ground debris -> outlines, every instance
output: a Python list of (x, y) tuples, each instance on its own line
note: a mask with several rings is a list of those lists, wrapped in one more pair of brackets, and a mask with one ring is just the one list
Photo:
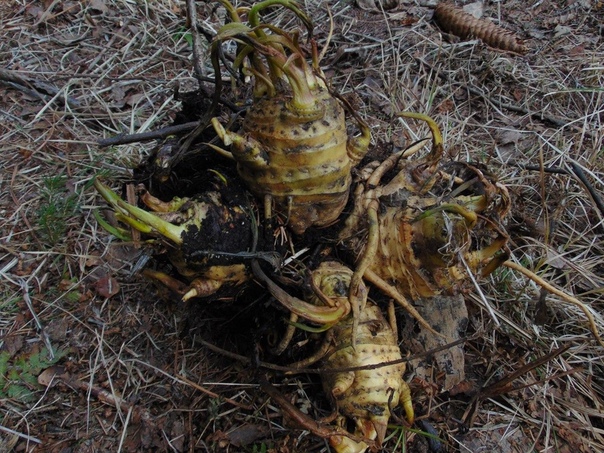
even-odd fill
[[(447, 296), (439, 295), (428, 299), (424, 299), (416, 306), (421, 315), (430, 325), (438, 326), (438, 330), (442, 337), (438, 338), (421, 326), (419, 334), (413, 339), (410, 351), (413, 354), (421, 353), (451, 343), (455, 343), (465, 336), (465, 332), (468, 324), (468, 314), (464, 299), (461, 295), (455, 296)], [(412, 360), (410, 364), (414, 371), (414, 376), (424, 381), (433, 381), (436, 377), (439, 390), (445, 392), (450, 390), (465, 380), (465, 371), (464, 348), (463, 344), (456, 345), (420, 359)]]

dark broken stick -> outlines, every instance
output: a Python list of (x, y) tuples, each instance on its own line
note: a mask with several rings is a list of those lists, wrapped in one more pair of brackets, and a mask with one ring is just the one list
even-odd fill
[(33, 97), (37, 97), (47, 102), (54, 97), (60, 102), (71, 107), (80, 107), (81, 105), (79, 101), (71, 97), (61, 94), (61, 90), (52, 84), (25, 76), (15, 71), (9, 70), (4, 68), (0, 68), (0, 81)]
[[(544, 365), (569, 349), (571, 345), (566, 345), (555, 350), (521, 367), (499, 380), (488, 386), (480, 388), (473, 396), (462, 418), (463, 423), (468, 429), (473, 426), (475, 417), (477, 413), (479, 405), (486, 399), (495, 397), (499, 395), (505, 394), (516, 389), (512, 385), (513, 381), (526, 374), (538, 367)], [(540, 381), (537, 381), (527, 385), (535, 385)]]
[[(131, 134), (121, 134), (111, 137), (99, 139), (96, 143), (101, 147), (114, 146), (166, 138), (169, 136), (192, 131), (201, 125), (201, 121), (193, 121), (185, 123), (171, 126), (167, 126), (156, 130), (141, 133)], [(246, 107), (241, 107), (222, 97), (218, 101), (236, 114), (246, 109)], [(209, 97), (215, 95), (203, 87), (199, 88)], [(215, 78), (210, 80), (215, 83)]]
[(111, 137), (99, 139), (96, 143), (101, 147), (113, 146), (120, 145), (153, 140), (165, 138), (169, 136), (183, 132), (188, 132), (196, 128), (200, 123), (199, 121), (195, 121), (173, 126), (169, 126), (152, 131), (134, 134), (121, 134)]
[(85, 391), (96, 398), (100, 401), (114, 407), (118, 407), (125, 412), (132, 411), (132, 420), (136, 423), (140, 422), (148, 426), (155, 425), (155, 422), (148, 409), (133, 404), (110, 392), (99, 387), (88, 384), (73, 377), (60, 366), (53, 366), (43, 371), (38, 377), (38, 383), (47, 387), (57, 380), (75, 389)]
[(585, 174), (581, 168), (577, 163), (571, 162), (570, 164), (572, 171), (575, 176), (585, 188), (591, 197), (594, 203), (598, 209), (601, 215), (604, 216), (604, 202), (596, 189), (594, 188), (585, 175)]
[(570, 165), (572, 172), (566, 169), (555, 167), (543, 167), (536, 165), (529, 165), (510, 160), (509, 164), (530, 171), (542, 171), (546, 173), (569, 175), (574, 175), (575, 177), (588, 193), (602, 216), (604, 217), (604, 201), (597, 191), (587, 178), (580, 166), (574, 162), (570, 162)]
[(205, 76), (205, 71), (202, 62), (206, 60), (203, 49), (204, 49), (202, 40), (198, 25), (196, 3), (194, 0), (187, 0), (186, 4), (187, 14), (187, 21), (193, 40), (193, 60), (195, 73), (201, 86), (201, 81)]
[[(351, 367), (327, 369), (319, 368), (300, 368), (289, 366), (283, 366), (261, 361), (256, 363), (259, 367), (282, 372), (288, 375), (301, 374), (314, 374), (337, 373), (352, 372), (362, 370), (376, 369), (408, 362), (419, 358), (431, 356), (439, 352), (456, 346), (479, 337), (483, 332), (479, 332), (473, 336), (468, 338), (462, 338), (438, 347), (400, 359), (371, 365), (364, 365)], [(253, 362), (250, 358), (225, 350), (204, 340), (199, 340), (200, 344), (215, 352), (243, 363), (250, 366)]]

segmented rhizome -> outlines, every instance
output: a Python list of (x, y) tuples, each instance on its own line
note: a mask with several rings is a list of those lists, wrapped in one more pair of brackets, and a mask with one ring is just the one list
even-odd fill
[[(237, 10), (224, 0), (222, 2), (230, 12), (233, 23), (225, 25), (214, 38), (213, 50), (217, 53), (223, 41), (234, 40), (239, 43), (239, 52), (235, 59), (236, 65), (254, 77), (254, 101), (247, 113), (240, 133), (227, 131), (216, 118), (211, 122), (236, 161), (239, 174), (251, 192), (261, 199), (272, 200), (292, 231), (301, 235), (308, 227), (329, 225), (338, 218), (347, 201), (351, 182), (351, 169), (362, 159), (368, 148), (370, 137), (369, 128), (357, 118), (362, 134), (356, 138), (348, 139), (344, 110), (340, 101), (330, 93), (319, 66), (316, 46), (312, 38), (311, 22), (293, 1), (285, 0), (260, 2), (248, 11), (248, 25), (242, 24)], [(279, 4), (291, 10), (300, 18), (307, 28), (311, 65), (307, 60), (307, 53), (302, 47), (299, 34), (292, 34), (258, 21), (258, 13), (267, 6)]]
[[(347, 138), (343, 110), (337, 101), (324, 90), (321, 101), (325, 108), (320, 119), (313, 121), (294, 115), (288, 107), (288, 98), (260, 100), (248, 112), (243, 126), (247, 137), (241, 143), (229, 135), (224, 136), (234, 141), (231, 150), (238, 161), (238, 172), (252, 192), (259, 197), (270, 195), (287, 219), (287, 224), (295, 233), (302, 233), (310, 226), (325, 226), (336, 220), (347, 202), (351, 180), (350, 172), (354, 163), (346, 151)], [(259, 153), (250, 159), (250, 145)]]
[[(405, 410), (408, 421), (413, 424), (414, 416), (409, 388), (403, 377), (405, 367), (398, 344), (396, 324), (392, 312), (390, 322), (386, 321), (379, 307), (366, 299), (367, 289), (364, 289), (365, 303), (359, 315), (357, 330), (353, 328), (353, 316), (349, 315), (341, 320), (330, 329), (330, 339), (332, 346), (322, 362), (322, 369), (326, 371), (322, 376), (323, 387), (326, 393), (334, 398), (335, 405), (342, 414), (355, 422), (357, 428), (355, 434), (371, 440), (376, 440), (378, 447), (384, 439), (392, 409), (401, 404)], [(324, 262), (312, 274), (314, 285), (327, 298), (347, 300), (350, 282), (353, 272), (342, 264), (335, 262)], [(346, 437), (334, 437), (329, 440), (336, 452), (363, 452), (367, 446), (355, 442)], [(352, 367), (360, 368), (355, 370), (333, 372), (329, 370), (349, 369)], [(391, 365), (383, 365), (385, 362), (401, 361)]]
[(392, 303), (389, 312), (389, 323), (384, 317), (379, 307), (368, 300), (368, 288), (361, 282), (359, 290), (361, 305), (358, 315), (351, 312), (349, 292), (353, 271), (339, 262), (325, 261), (316, 269), (311, 272), (311, 286), (313, 291), (304, 301), (290, 295), (273, 282), (259, 267), (256, 262), (251, 264), (255, 277), (264, 283), (272, 295), (293, 313), (302, 319), (323, 325), (325, 332), (323, 343), (317, 353), (290, 366), (294, 368), (303, 368), (321, 360), (323, 390), (333, 399), (334, 406), (339, 412), (338, 422), (339, 432), (344, 432), (347, 419), (353, 421), (356, 427), (353, 436), (331, 434), (328, 441), (337, 453), (362, 453), (371, 445), (380, 445), (384, 439), (392, 409), (402, 404), (408, 421), (413, 424), (414, 416), (409, 387), (402, 377), (406, 369), (398, 343), (396, 323)]

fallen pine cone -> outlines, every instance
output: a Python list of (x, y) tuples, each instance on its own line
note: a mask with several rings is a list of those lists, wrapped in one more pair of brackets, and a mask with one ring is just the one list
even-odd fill
[(474, 38), (480, 39), (486, 44), (491, 47), (507, 51), (518, 53), (526, 53), (528, 49), (516, 35), (511, 32), (500, 27), (487, 20), (477, 18), (467, 13), (460, 8), (450, 3), (439, 3), (436, 8), (434, 14), (434, 18), (436, 22), (443, 31), (453, 34), (463, 39)]

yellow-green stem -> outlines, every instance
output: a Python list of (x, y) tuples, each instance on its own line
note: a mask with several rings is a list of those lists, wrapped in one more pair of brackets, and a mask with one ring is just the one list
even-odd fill
[[(182, 242), (181, 235), (183, 231), (182, 227), (176, 226), (166, 221), (155, 215), (128, 203), (123, 200), (107, 186), (100, 182), (99, 178), (95, 178), (93, 184), (102, 197), (111, 205), (123, 216), (121, 220), (138, 230), (145, 233), (149, 233), (153, 229), (163, 236), (169, 239), (179, 246)], [(129, 213), (134, 219), (127, 217)]]
[(348, 308), (344, 305), (333, 307), (317, 306), (306, 302), (290, 295), (271, 280), (262, 270), (256, 260), (252, 260), (252, 270), (255, 276), (265, 284), (270, 293), (285, 307), (293, 313), (309, 321), (319, 324), (334, 324), (348, 314)]
[(437, 123), (429, 116), (424, 114), (413, 112), (400, 112), (396, 116), (417, 119), (426, 122), (431, 131), (433, 138), (433, 144), (431, 152), (427, 159), (435, 166), (441, 159), (443, 154), (443, 138)]

